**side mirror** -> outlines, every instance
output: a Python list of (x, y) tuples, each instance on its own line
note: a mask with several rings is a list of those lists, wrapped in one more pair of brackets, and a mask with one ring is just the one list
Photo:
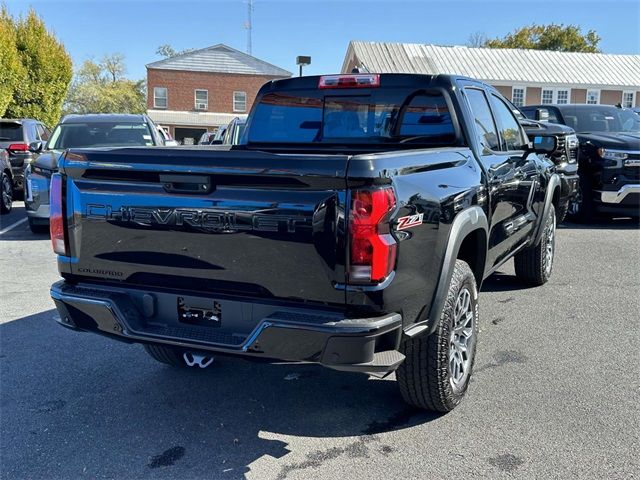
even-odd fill
[(28, 149), (30, 152), (35, 153), (39, 153), (42, 151), (43, 147), (43, 142), (41, 141), (34, 141), (29, 144)]
[(548, 122), (549, 120), (549, 113), (548, 109), (544, 108), (539, 108), (535, 110), (535, 120), (541, 121), (544, 122)]
[(218, 139), (216, 140), (212, 140), (210, 143), (210, 145), (219, 145), (223, 144), (223, 140), (222, 139)]
[(556, 150), (557, 146), (557, 138), (554, 136), (534, 136), (532, 139), (532, 145), (531, 150), (536, 153), (545, 154), (551, 154)]

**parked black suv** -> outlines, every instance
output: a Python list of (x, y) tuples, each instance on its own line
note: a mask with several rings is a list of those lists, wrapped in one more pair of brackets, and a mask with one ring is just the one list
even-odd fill
[(558, 206), (556, 213), (558, 222), (562, 222), (565, 218), (569, 208), (575, 200), (578, 188), (579, 179), (577, 158), (579, 141), (573, 129), (564, 125), (553, 123), (532, 120), (527, 118), (518, 118), (529, 138), (540, 137), (556, 137), (556, 149), (546, 157), (554, 163), (556, 167), (556, 171), (559, 175), (561, 184), (561, 191)]
[(123, 114), (88, 114), (86, 115), (66, 115), (54, 129), (46, 145), (40, 141), (32, 142), (29, 146), (30, 151), (39, 156), (29, 163), (24, 170), (25, 192), (25, 206), (31, 230), (35, 233), (46, 233), (49, 228), (49, 190), (51, 175), (57, 171), (58, 160), (63, 151), (70, 148), (120, 147), (127, 146), (164, 146), (164, 140), (160, 135), (156, 125), (145, 115)]
[(586, 221), (592, 219), (599, 214), (614, 216), (630, 216), (636, 219), (640, 217), (640, 117), (630, 109), (607, 105), (585, 105), (567, 104), (565, 105), (546, 105), (528, 106), (521, 109), (526, 116), (532, 119), (547, 117), (549, 121), (564, 124), (574, 129), (577, 133), (580, 144), (578, 159), (579, 193), (569, 209), (576, 219)]
[(29, 144), (38, 141), (46, 142), (48, 140), (50, 133), (49, 129), (40, 121), (32, 119), (0, 119), (0, 149), (5, 149), (8, 153), (13, 172), (13, 182), (14, 192), (23, 190), (24, 186), (24, 168), (33, 157), (33, 152), (29, 151)]

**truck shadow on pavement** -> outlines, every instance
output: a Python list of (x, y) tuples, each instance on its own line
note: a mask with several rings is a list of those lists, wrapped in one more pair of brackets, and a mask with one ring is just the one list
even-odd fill
[[(69, 331), (54, 322), (55, 309), (0, 324), (0, 390), (2, 467), (5, 478), (74, 478), (78, 477), (143, 478), (160, 476), (174, 478), (244, 478), (252, 463), (261, 458), (271, 466), (275, 478), (285, 478), (289, 472), (318, 466), (324, 461), (343, 455), (351, 457), (389, 454), (392, 450), (377, 434), (407, 428), (433, 420), (439, 416), (408, 408), (403, 402), (393, 380), (370, 380), (364, 375), (336, 372), (313, 365), (271, 365), (220, 356), (207, 370), (175, 369), (155, 362), (145, 354), (141, 346), (114, 342), (96, 335)], [(291, 463), (286, 457), (290, 451), (287, 436), (308, 437), (309, 452), (297, 452), (298, 463)], [(332, 441), (336, 437), (356, 437), (351, 443)]]

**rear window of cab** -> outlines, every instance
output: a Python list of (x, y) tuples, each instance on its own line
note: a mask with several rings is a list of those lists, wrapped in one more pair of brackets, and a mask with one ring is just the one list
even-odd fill
[(260, 100), (253, 113), (248, 136), (248, 143), (348, 143), (358, 144), (412, 141), (428, 144), (453, 144), (456, 139), (456, 133), (448, 103), (441, 92), (422, 90), (408, 96), (406, 90), (391, 92), (387, 90), (379, 90), (369, 94), (360, 94), (356, 92), (340, 95), (329, 94), (319, 97), (291, 94), (286, 92), (265, 94)]

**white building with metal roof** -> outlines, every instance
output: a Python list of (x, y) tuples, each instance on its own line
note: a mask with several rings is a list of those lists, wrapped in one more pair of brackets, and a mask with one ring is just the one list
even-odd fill
[(514, 49), (473, 48), (461, 46), (442, 46), (422, 44), (351, 41), (349, 45), (343, 62), (342, 73), (349, 73), (356, 67), (363, 67), (372, 72), (389, 73), (455, 74), (476, 78), (494, 86), (518, 106), (544, 103), (584, 103), (621, 104), (625, 106), (640, 106), (640, 55), (622, 55)]
[(293, 73), (223, 44), (219, 44), (147, 64), (148, 115), (178, 140), (184, 143), (196, 143), (203, 133), (215, 130), (221, 126), (229, 123), (234, 117), (246, 115), (260, 87), (267, 82), (275, 79), (290, 77)]

